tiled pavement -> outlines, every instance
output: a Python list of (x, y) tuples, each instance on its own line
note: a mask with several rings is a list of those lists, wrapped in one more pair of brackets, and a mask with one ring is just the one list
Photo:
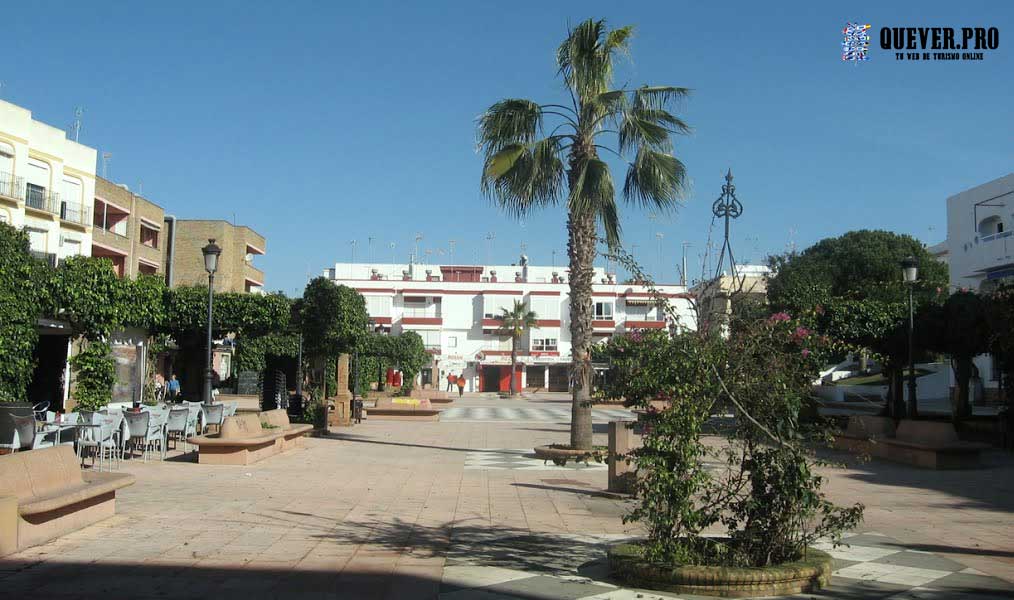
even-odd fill
[[(498, 406), (455, 406), (441, 411), (440, 421), (460, 421), (467, 422), (498, 421), (529, 422), (570, 423), (570, 408), (561, 408)], [(617, 409), (592, 409), (592, 415), (593, 421), (603, 423), (613, 420), (634, 420), (634, 414), (630, 411), (619, 408)]]
[[(466, 556), (449, 556), (440, 591), (439, 600), (490, 600), (528, 598), (563, 598), (575, 600), (679, 599), (696, 600), (703, 597), (627, 588), (610, 578), (604, 556), (606, 546), (628, 537), (623, 535), (561, 535), (551, 541), (545, 538), (519, 537), (484, 541), (480, 560), (471, 560)], [(788, 598), (807, 598), (893, 600), (943, 600), (953, 598), (973, 600), (989, 600), (1014, 597), (1014, 588), (1009, 583), (929, 553), (909, 550), (898, 541), (878, 533), (869, 532), (847, 536), (848, 546), (833, 548), (830, 543), (816, 545), (834, 556), (834, 573), (831, 586), (818, 592), (795, 595)], [(553, 544), (571, 549), (565, 558), (546, 551)], [(533, 566), (531, 556), (551, 556), (548, 562)]]
[[(305, 448), (245, 467), (217, 467), (194, 464), (178, 456), (166, 462), (128, 463), (123, 469), (137, 475), (137, 484), (119, 493), (116, 517), (0, 561), (0, 598), (243, 598), (435, 598), (441, 595), (457, 598), (575, 598), (591, 596), (650, 599), (653, 594), (587, 586), (602, 582), (603, 541), (637, 535), (638, 527), (621, 522), (628, 505), (599, 495), (607, 480), (603, 468), (476, 468), (475, 453), (504, 457), (503, 449), (524, 448), (566, 440), (565, 423), (495, 421), (471, 422), (370, 421), (326, 439), (307, 439)], [(994, 597), (1010, 596), (1014, 572), (1014, 457), (991, 453), (984, 470), (939, 473), (877, 462), (851, 464), (844, 470), (826, 470), (829, 494), (839, 503), (862, 501), (868, 506), (862, 531), (878, 531), (888, 536), (855, 536), (852, 554), (842, 556), (833, 589), (817, 597), (857, 598), (962, 598), (969, 589), (997, 587)], [(511, 407), (560, 409), (566, 406), (559, 400), (515, 399)], [(493, 401), (466, 397), (454, 406), (487, 406)], [(604, 428), (597, 426), (595, 444), (605, 444)]]
[(466, 454), (464, 468), (466, 470), (524, 470), (535, 471), (558, 470), (607, 469), (605, 462), (599, 463), (591, 460), (586, 463), (582, 462), (569, 462), (565, 465), (559, 466), (536, 457), (530, 447), (525, 449), (487, 449), (471, 451)]

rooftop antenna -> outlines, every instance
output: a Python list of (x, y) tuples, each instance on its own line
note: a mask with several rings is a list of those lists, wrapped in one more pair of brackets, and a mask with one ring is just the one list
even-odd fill
[(788, 229), (788, 241), (786, 245), (787, 250), (791, 253), (794, 253), (796, 250), (796, 244), (794, 239), (797, 229), (794, 227)]
[(663, 242), (664, 234), (661, 232), (657, 232), (655, 235), (657, 240), (658, 260), (658, 277), (660, 281), (664, 281), (663, 277), (664, 277), (663, 273), (665, 270), (663, 258)]
[(374, 237), (370, 236), (368, 239), (368, 243), (369, 261), (372, 266), (374, 259), (374, 254), (373, 249)]
[(351, 241), (350, 239), (351, 253), (351, 260), (350, 262), (354, 264), (355, 262), (355, 252), (357, 244), (357, 240), (353, 239)]
[(686, 287), (688, 282), (687, 277), (687, 248), (693, 244), (685, 241), (681, 243), (682, 247), (682, 261), (681, 282), (682, 286)]
[(424, 252), (426, 258), (424, 260), (424, 264), (429, 265), (430, 263), (430, 258), (434, 250), (430, 249), (425, 249)]
[(449, 248), (449, 260), (450, 264), (454, 265), (454, 255), (455, 247), (457, 240), (452, 239), (448, 240)]
[(736, 265), (730, 241), (730, 221), (740, 216), (743, 211), (743, 207), (736, 197), (731, 167), (725, 177), (726, 182), (722, 187), (722, 194), (713, 204), (713, 213), (715, 217), (724, 218), (724, 237), (722, 246), (719, 252), (715, 275), (717, 277), (721, 276), (723, 262), (726, 252), (728, 255), (732, 277), (736, 278)]
[(81, 107), (75, 107), (75, 117), (71, 127), (72, 131), (72, 136), (75, 142), (79, 142), (79, 137), (82, 126), (83, 108)]
[(104, 179), (108, 179), (108, 167), (112, 157), (112, 153), (108, 152), (102, 152), (102, 175)]
[(495, 232), (489, 232), (486, 236), (487, 245), (486, 252), (486, 262), (488, 266), (490, 263), (490, 256), (493, 243), (495, 239)]
[(415, 237), (414, 257), (418, 257), (419, 255), (419, 242), (423, 239), (423, 235), (421, 233), (417, 233)]
[(557, 252), (554, 248), (551, 252), (552, 258), (551, 264), (554, 269), (555, 269), (555, 261)]
[(396, 255), (395, 253), (396, 243), (392, 241), (388, 244), (391, 251), (392, 261), (391, 265), (392, 273), (393, 278), (396, 274), (395, 272), (396, 268), (395, 264), (396, 262)]

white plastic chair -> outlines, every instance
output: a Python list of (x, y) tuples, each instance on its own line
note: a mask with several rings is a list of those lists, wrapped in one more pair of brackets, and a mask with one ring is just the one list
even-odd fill
[(14, 422), (14, 451), (21, 450), (29, 450), (54, 446), (53, 442), (45, 439), (43, 435), (38, 435), (35, 416), (24, 416), (10, 415)]
[(220, 404), (202, 405), (203, 421), (203, 426), (206, 431), (210, 425), (216, 426), (216, 430), (220, 431), (222, 423), (224, 419), (224, 405)]
[(184, 452), (188, 451), (187, 440), (189, 436), (196, 434), (196, 418), (191, 419), (191, 411), (186, 407), (178, 407), (170, 409), (166, 424), (166, 434), (167, 444), (169, 439), (174, 439), (174, 449), (181, 438), (184, 445)]
[(135, 449), (140, 442), (142, 444), (142, 459), (147, 462), (149, 450), (157, 441), (160, 453), (164, 453), (164, 427), (154, 419), (151, 411), (143, 411), (138, 413), (124, 412), (124, 418), (128, 426), (130, 442)]
[(119, 468), (119, 462), (122, 458), (122, 447), (119, 442), (120, 423), (118, 419), (106, 416), (97, 417), (98, 428), (93, 428), (89, 439), (83, 439), (79, 442), (82, 448), (93, 448), (92, 461), (92, 466), (95, 466), (96, 455), (98, 459), (98, 471), (102, 470), (103, 457), (107, 460), (107, 468), (111, 471), (113, 461)]

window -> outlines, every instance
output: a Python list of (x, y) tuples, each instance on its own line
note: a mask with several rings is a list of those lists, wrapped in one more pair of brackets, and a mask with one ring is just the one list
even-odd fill
[(426, 349), (439, 350), (440, 348), (440, 338), (441, 332), (433, 330), (419, 330), (414, 332), (419, 334), (422, 339)]
[(144, 224), (141, 224), (140, 229), (140, 243), (148, 247), (155, 249), (159, 247), (158, 243), (159, 231)]
[(60, 256), (62, 260), (73, 256), (77, 256), (81, 254), (81, 241), (73, 238), (61, 238)]
[(532, 351), (547, 352), (552, 352), (557, 351), (557, 339), (553, 338), (532, 339)]
[(43, 210), (47, 208), (46, 201), (46, 189), (43, 187), (29, 182), (26, 186), (26, 205), (30, 207)]
[(14, 196), (14, 190), (10, 188), (12, 182), (14, 167), (14, 148), (10, 145), (0, 141), (0, 194), (10, 196)]
[(447, 347), (450, 348), (456, 348), (457, 346), (457, 337), (455, 336), (449, 336), (447, 342)]
[(533, 295), (529, 297), (529, 307), (536, 315), (538, 319), (553, 320), (559, 319), (561, 310), (559, 296), (545, 296)]
[(612, 320), (613, 316), (613, 304), (610, 302), (596, 302), (594, 305), (594, 320)]
[(138, 262), (138, 272), (143, 275), (153, 275), (157, 274), (157, 267), (144, 263)]
[(377, 317), (391, 317), (391, 311), (392, 299), (388, 296), (377, 296), (370, 295), (365, 296), (367, 307), (367, 311), (370, 316)]

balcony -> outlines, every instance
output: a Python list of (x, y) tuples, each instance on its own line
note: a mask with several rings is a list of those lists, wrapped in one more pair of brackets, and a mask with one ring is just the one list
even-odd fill
[(403, 325), (425, 325), (438, 326), (442, 325), (442, 317), (437, 316), (433, 317), (407, 316), (403, 316), (401, 321)]
[(22, 177), (14, 177), (11, 173), (0, 172), (0, 199), (5, 199), (16, 202), (23, 201), (25, 185)]
[(82, 204), (72, 204), (62, 200), (59, 205), (59, 216), (62, 221), (84, 227), (89, 225), (91, 221), (91, 210), (89, 206)]
[(49, 191), (44, 188), (28, 184), (26, 188), (25, 201), (26, 208), (49, 213), (55, 215), (59, 215), (61, 211), (61, 206), (58, 193)]
[(1000, 268), (1014, 263), (1014, 230), (1012, 230), (981, 237), (975, 248), (977, 254), (973, 270), (979, 273)]
[(92, 231), (93, 243), (108, 247), (124, 253), (129, 253), (130, 249), (130, 240), (127, 236), (119, 234), (111, 230), (103, 228), (99, 226), (94, 226)]
[(56, 268), (59, 264), (57, 254), (34, 250), (30, 251), (31, 256), (39, 260), (45, 261), (47, 265), (52, 268)]

